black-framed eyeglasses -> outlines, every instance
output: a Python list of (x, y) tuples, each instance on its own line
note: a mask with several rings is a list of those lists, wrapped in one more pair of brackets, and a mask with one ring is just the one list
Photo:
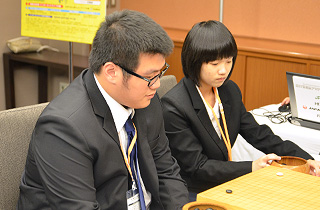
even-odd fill
[(156, 81), (162, 77), (168, 69), (170, 65), (166, 63), (165, 64), (160, 71), (160, 73), (152, 78), (150, 79), (144, 77), (132, 71), (127, 69), (116, 63), (113, 63), (118, 66), (125, 71), (130, 74), (144, 80), (148, 82), (148, 87), (151, 87), (154, 83), (155, 85)]

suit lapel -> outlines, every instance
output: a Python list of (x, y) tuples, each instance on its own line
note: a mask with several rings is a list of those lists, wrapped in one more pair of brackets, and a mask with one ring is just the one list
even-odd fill
[[(143, 179), (144, 184), (146, 188), (152, 195), (156, 200), (160, 201), (159, 188), (159, 182), (157, 176), (153, 175), (158, 173), (157, 172), (153, 159), (149, 145), (148, 141), (147, 132), (147, 125), (143, 109), (141, 110), (137, 110), (134, 116), (133, 121), (137, 129), (137, 134), (138, 158), (141, 176)], [(84, 76), (84, 82), (89, 96), (92, 103), (93, 109), (96, 115), (102, 120), (103, 128), (120, 147), (119, 137), (116, 129), (111, 111), (109, 107), (98, 88), (95, 82), (92, 70), (87, 70), (87, 72)]]
[[(133, 121), (137, 129), (137, 133), (138, 137), (137, 141), (138, 151), (138, 158), (141, 175), (143, 179), (146, 188), (153, 196), (159, 200), (159, 195), (158, 191), (159, 187), (158, 180), (156, 176), (154, 176), (157, 172), (150, 149), (148, 142), (147, 133), (147, 126), (145, 116), (143, 109), (139, 110), (136, 110)], [(112, 114), (109, 107), (105, 101), (96, 84), (91, 70), (88, 70), (84, 77), (84, 82), (86, 86), (95, 114), (101, 118), (104, 129), (120, 147), (119, 137), (115, 126)]]
[(120, 145), (119, 139), (118, 135), (114, 122), (112, 114), (108, 105), (102, 95), (96, 83), (94, 78), (93, 73), (91, 70), (87, 70), (86, 74), (84, 76), (84, 81), (89, 97), (92, 104), (93, 110), (96, 115), (99, 116), (102, 121), (102, 126), (103, 128), (120, 147)]
[(211, 121), (209, 117), (205, 106), (198, 91), (195, 86), (195, 85), (190, 79), (184, 78), (184, 82), (190, 95), (191, 100), (195, 111), (197, 114), (198, 118), (202, 124), (203, 126), (209, 134), (212, 139), (218, 146), (224, 155), (227, 160), (228, 158), (228, 152), (225, 144), (223, 140), (219, 138), (219, 137), (213, 126)]
[[(220, 86), (222, 87), (218, 88), (219, 94), (219, 96), (223, 105), (225, 117), (226, 119), (228, 130), (229, 132), (230, 128), (229, 125), (231, 121), (231, 104), (229, 102), (228, 94), (226, 92), (224, 88), (224, 86)], [(229, 134), (230, 136), (230, 133)]]

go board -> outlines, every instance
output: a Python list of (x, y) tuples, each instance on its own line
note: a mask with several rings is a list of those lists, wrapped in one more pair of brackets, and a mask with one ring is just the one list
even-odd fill
[(273, 166), (269, 166), (259, 170), (245, 175), (220, 185), (198, 194), (197, 201), (202, 202), (213, 202), (225, 203), (233, 207), (234, 210), (240, 209), (255, 210), (277, 210), (312, 209), (310, 210), (320, 209), (320, 177), (316, 177), (311, 175), (280, 168)]

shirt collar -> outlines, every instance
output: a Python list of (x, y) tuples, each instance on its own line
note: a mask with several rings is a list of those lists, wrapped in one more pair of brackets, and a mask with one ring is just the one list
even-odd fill
[(130, 114), (132, 119), (135, 113), (133, 108), (126, 108), (120, 104), (109, 95), (102, 87), (96, 77), (96, 75), (94, 75), (95, 81), (99, 89), (103, 96), (111, 111), (114, 121), (117, 131), (118, 133), (122, 129)]
[[(208, 113), (211, 120), (214, 119), (214, 116), (211, 110), (205, 101), (205, 100), (198, 86), (196, 84), (196, 87), (199, 93)], [(219, 117), (220, 119), (220, 113), (219, 109), (218, 100), (215, 100), (215, 103), (213, 109), (218, 119)], [(218, 88), (216, 88), (217, 92), (218, 96), (219, 95)]]

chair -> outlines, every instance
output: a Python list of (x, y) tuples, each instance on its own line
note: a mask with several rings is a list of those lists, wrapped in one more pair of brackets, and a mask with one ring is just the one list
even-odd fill
[(195, 202), (191, 202), (184, 205), (182, 210), (232, 210), (235, 208), (228, 207), (230, 206), (226, 204), (216, 203), (205, 202), (193, 201)]
[(173, 75), (167, 75), (163, 76), (160, 80), (161, 85), (160, 86), (157, 90), (157, 92), (160, 98), (166, 93), (173, 87), (177, 84), (177, 81), (175, 76)]
[(30, 139), (37, 120), (42, 111), (48, 103), (43, 103), (41, 104), (33, 105), (1, 111), (0, 112), (0, 210), (11, 210), (16, 209), (16, 206), (19, 194), (19, 186), (22, 173), (24, 169), (28, 148)]

